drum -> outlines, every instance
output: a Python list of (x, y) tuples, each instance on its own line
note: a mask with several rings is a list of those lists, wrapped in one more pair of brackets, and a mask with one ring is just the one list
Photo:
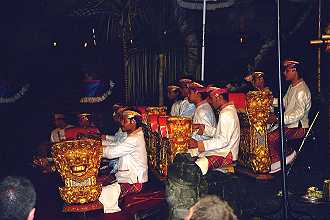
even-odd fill
[(64, 182), (64, 186), (59, 188), (60, 194), (63, 200), (67, 203), (85, 203), (97, 201), (101, 193), (102, 188), (101, 184), (96, 183), (96, 179), (100, 165), (102, 154), (102, 144), (100, 140), (88, 139), (83, 140), (67, 141), (54, 143), (52, 147), (52, 154), (55, 164), (56, 169), (60, 174)]
[(167, 125), (168, 137), (170, 144), (170, 160), (172, 163), (175, 156), (178, 153), (186, 153), (188, 150), (189, 138), (191, 137), (192, 133), (192, 120), (191, 118), (176, 116), (172, 116), (167, 119)]

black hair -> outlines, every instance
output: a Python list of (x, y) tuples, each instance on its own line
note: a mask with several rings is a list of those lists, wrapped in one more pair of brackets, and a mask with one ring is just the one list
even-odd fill
[(222, 93), (221, 95), (223, 98), (224, 99), (227, 101), (229, 101), (229, 93)]
[(143, 126), (144, 124), (141, 116), (134, 116), (134, 117), (130, 119), (133, 120), (133, 118), (136, 124), (136, 128), (139, 128)]
[(303, 64), (301, 63), (296, 65), (295, 66), (299, 79), (303, 78), (304, 74), (304, 71)]
[(0, 220), (26, 220), (30, 212), (34, 208), (36, 201), (36, 193), (34, 188), (32, 184), (28, 179), (21, 177), (17, 177), (7, 176), (0, 184)]
[(209, 93), (207, 92), (199, 92), (199, 93), (201, 96), (202, 100), (204, 100), (208, 98), (209, 97)]

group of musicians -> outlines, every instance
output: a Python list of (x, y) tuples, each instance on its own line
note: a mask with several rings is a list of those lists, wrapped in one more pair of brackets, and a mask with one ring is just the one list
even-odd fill
[[(173, 102), (170, 113), (171, 116), (179, 116), (190, 117), (193, 122), (193, 133), (189, 143), (189, 151), (196, 159), (195, 163), (204, 175), (211, 169), (219, 168), (234, 163), (238, 158), (240, 138), (240, 124), (236, 108), (233, 102), (229, 101), (229, 95), (228, 88), (211, 85), (206, 86), (187, 78), (183, 78), (175, 85), (168, 86), (168, 96)], [(117, 183), (103, 187), (100, 200), (104, 207), (105, 214), (120, 211), (118, 200), (126, 195), (141, 191), (144, 183), (148, 181), (148, 167), (146, 145), (142, 128), (142, 115), (136, 109), (115, 104), (113, 118), (120, 126), (114, 136), (102, 135), (103, 157), (117, 161), (118, 167), (116, 174)], [(311, 107), (311, 96), (310, 91), (303, 79), (300, 62), (292, 60), (284, 60), (284, 73), (286, 80), (291, 82), (283, 101), (285, 110), (284, 114), (285, 136), (288, 140), (300, 138), (304, 136), (309, 125), (308, 114)], [(73, 127), (67, 124), (63, 115), (55, 115), (55, 122), (58, 128), (53, 131), (51, 137), (52, 142), (65, 140), (69, 136), (77, 135), (81, 130), (76, 131)], [(279, 162), (279, 143), (280, 137), (277, 129), (268, 134), (268, 141), (272, 163), (271, 169), (274, 172), (280, 169)], [(255, 72), (249, 77), (255, 90), (269, 90), (265, 85), (263, 72)], [(80, 115), (81, 128), (88, 129), (87, 133), (100, 133), (92, 124), (88, 123), (88, 115)], [(287, 162), (291, 162), (295, 155), (294, 151), (288, 150)], [(277, 118), (270, 115), (268, 123), (272, 124), (277, 123)], [(274, 106), (278, 103), (274, 98)]]

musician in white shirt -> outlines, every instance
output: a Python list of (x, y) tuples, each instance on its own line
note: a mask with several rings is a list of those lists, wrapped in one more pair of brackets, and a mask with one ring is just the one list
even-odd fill
[(188, 100), (189, 92), (189, 86), (192, 82), (192, 80), (191, 79), (183, 78), (179, 80), (180, 87), (180, 91), (183, 98), (183, 99), (180, 103), (179, 117), (180, 116), (188, 117), (192, 119), (196, 108), (194, 104), (189, 102)]
[[(301, 65), (298, 61), (290, 60), (285, 60), (284, 63), (285, 70), (284, 73), (286, 80), (292, 82), (288, 89), (283, 99), (284, 109), (285, 107), (284, 117), (284, 121), (285, 129), (284, 127), (285, 138), (288, 140), (292, 140), (296, 139), (303, 138), (309, 126), (309, 121), (308, 116), (311, 106), (311, 94), (309, 89), (307, 85), (302, 78), (302, 74)], [(278, 129), (268, 134), (268, 142), (272, 163), (271, 172), (276, 172), (280, 170), (280, 152), (279, 148), (280, 140), (280, 133)], [(291, 149), (287, 149), (287, 163), (292, 162), (296, 155), (295, 151)], [(272, 123), (277, 122), (277, 119), (271, 116), (268, 121)]]
[[(196, 163), (199, 167), (204, 175), (206, 174), (209, 169), (214, 169), (223, 167), (232, 163), (237, 160), (238, 156), (239, 145), (240, 139), (240, 125), (236, 109), (233, 103), (228, 101), (228, 90), (225, 88), (219, 88), (211, 91), (210, 96), (213, 107), (220, 110), (219, 116), (219, 120), (216, 129), (212, 130), (213, 134), (211, 135), (214, 137), (208, 140), (197, 141), (192, 138), (190, 140), (189, 149), (195, 149), (199, 158), (197, 159)], [(206, 129), (203, 131), (206, 132)]]
[[(193, 103), (196, 107), (196, 109), (193, 118), (193, 126), (194, 130), (198, 130), (198, 132), (193, 134), (192, 138), (193, 138), (198, 141), (210, 139), (214, 134), (215, 129), (216, 131), (216, 120), (214, 112), (207, 100), (208, 95), (207, 88), (198, 83), (194, 82), (189, 86), (190, 90), (188, 99), (190, 103)], [(199, 130), (203, 129), (203, 131)]]
[(169, 100), (173, 103), (171, 107), (170, 115), (173, 116), (180, 116), (180, 109), (182, 100), (180, 100), (180, 87), (179, 87), (175, 85), (169, 85), (167, 91), (168, 92), (167, 95)]
[(142, 128), (142, 117), (138, 112), (130, 110), (125, 110), (123, 113), (123, 119), (121, 124), (123, 132), (127, 132), (127, 137), (123, 142), (113, 146), (104, 146), (103, 153), (103, 157), (110, 159), (119, 158), (118, 171), (116, 174), (117, 183), (112, 184), (108, 186), (103, 187), (99, 201), (103, 204), (105, 213), (119, 212), (118, 199), (132, 193), (136, 193), (141, 191), (144, 183), (148, 181), (148, 170), (146, 146), (144, 138), (144, 134)]

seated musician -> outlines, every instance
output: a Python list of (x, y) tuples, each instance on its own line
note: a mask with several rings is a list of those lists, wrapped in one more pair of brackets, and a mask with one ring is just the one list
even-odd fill
[(132, 193), (140, 192), (144, 183), (148, 181), (148, 171), (147, 158), (146, 145), (142, 128), (142, 117), (138, 112), (131, 110), (125, 110), (123, 113), (123, 119), (121, 123), (122, 130), (128, 134), (127, 138), (121, 143), (114, 145), (104, 146), (103, 153), (103, 157), (110, 159), (119, 158), (119, 169), (116, 175), (117, 182), (108, 186), (103, 187), (99, 200), (104, 206), (104, 213), (111, 213), (120, 211), (118, 204), (118, 199)]
[(168, 92), (167, 94), (168, 98), (171, 102), (172, 103), (170, 115), (173, 116), (178, 116), (180, 115), (180, 111), (181, 103), (182, 100), (180, 100), (180, 87), (179, 87), (175, 85), (169, 85), (167, 90)]
[(232, 163), (237, 160), (239, 147), (240, 135), (240, 125), (236, 109), (233, 103), (228, 101), (228, 90), (225, 88), (219, 88), (212, 91), (210, 95), (213, 107), (220, 110), (219, 119), (216, 130), (214, 130), (213, 138), (208, 140), (198, 141), (191, 139), (189, 144), (189, 148), (198, 151), (198, 157), (199, 157), (195, 163), (198, 165), (204, 176), (209, 169), (214, 169), (223, 167)]
[(198, 130), (197, 133), (193, 134), (193, 138), (198, 141), (209, 139), (213, 136), (216, 129), (216, 120), (214, 112), (207, 100), (208, 96), (207, 88), (198, 83), (194, 82), (189, 86), (190, 91), (188, 99), (190, 103), (193, 103), (196, 107), (196, 109), (193, 118), (193, 128), (194, 130)]
[(100, 132), (98, 128), (96, 127), (95, 126), (91, 120), (91, 114), (87, 113), (80, 113), (82, 114), (78, 114), (78, 119), (79, 127), (74, 127), (65, 129), (65, 135), (66, 139), (75, 139), (80, 137), (78, 136), (96, 136), (100, 135)]
[(51, 143), (53, 143), (63, 141), (65, 140), (65, 133), (64, 131), (65, 129), (73, 127), (73, 126), (67, 123), (66, 119), (64, 114), (60, 113), (54, 113), (53, 117), (53, 122), (55, 126), (55, 128), (56, 129), (52, 130), (50, 138)]
[[(311, 107), (311, 96), (310, 91), (303, 79), (302, 76), (301, 64), (299, 62), (291, 60), (285, 60), (284, 63), (285, 70), (284, 73), (286, 80), (292, 82), (288, 89), (283, 99), (284, 108), (285, 108), (284, 115), (284, 119), (285, 129), (284, 127), (285, 138), (288, 140), (303, 138), (309, 125), (308, 113)], [(280, 170), (280, 152), (279, 148), (280, 142), (280, 133), (278, 129), (268, 134), (268, 141), (272, 163), (271, 168), (271, 172), (275, 172)], [(291, 149), (287, 149), (287, 163), (292, 162), (295, 157), (295, 151)], [(271, 116), (268, 121), (272, 123), (277, 121), (277, 118)]]
[(196, 109), (194, 104), (189, 102), (188, 100), (189, 92), (189, 86), (192, 82), (192, 80), (191, 79), (183, 78), (179, 80), (180, 90), (183, 99), (180, 103), (179, 117), (180, 116), (182, 116), (192, 118)]

